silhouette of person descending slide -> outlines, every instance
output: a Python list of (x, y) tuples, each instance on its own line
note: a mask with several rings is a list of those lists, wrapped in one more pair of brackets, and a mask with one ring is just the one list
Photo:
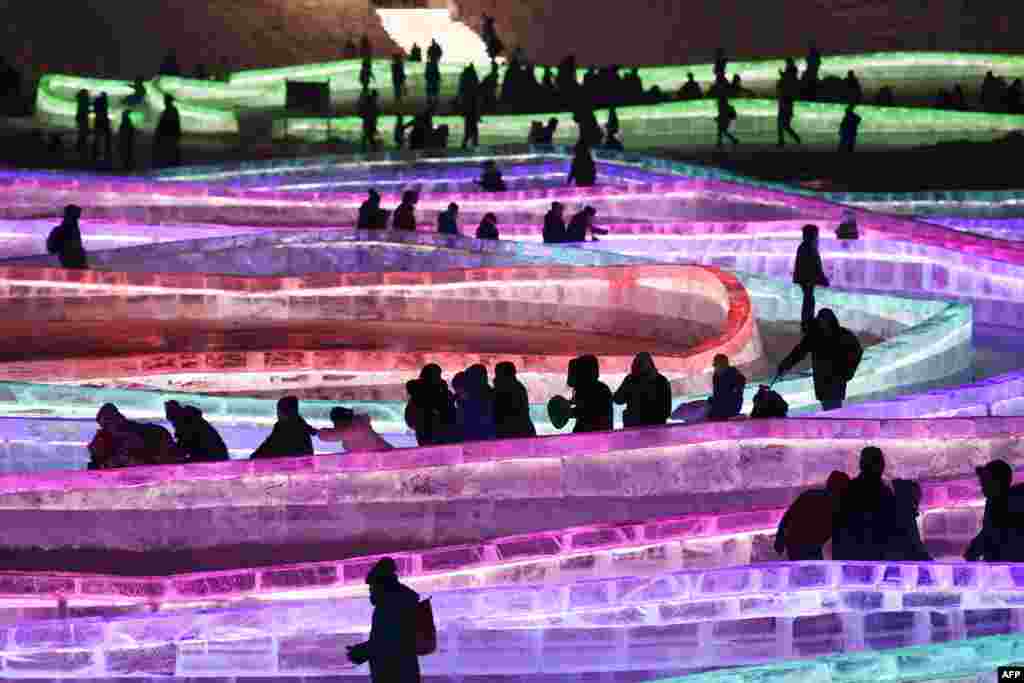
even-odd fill
[(88, 265), (79, 225), (79, 219), (81, 215), (81, 208), (75, 205), (67, 205), (64, 210), (62, 222), (51, 231), (47, 239), (46, 245), (48, 253), (57, 255), (60, 263), (61, 267), (71, 269), (87, 269)]
[(415, 431), (418, 446), (444, 443), (452, 441), (456, 418), (454, 397), (447, 384), (442, 377), (442, 370), (437, 364), (431, 363), (422, 368), (419, 378), (406, 383), (406, 387), (409, 394), (409, 400), (405, 413), (406, 424)]
[(553, 202), (550, 209), (545, 216), (542, 234), (544, 244), (563, 244), (566, 240), (566, 226), (564, 218), (564, 206), (559, 202)]
[(1006, 562), (1024, 562), (1024, 486), (1012, 485), (1013, 469), (1003, 460), (997, 459), (975, 469), (986, 500), (982, 528), (963, 554), (966, 561)]
[(784, 552), (788, 561), (823, 560), (823, 546), (832, 538), (834, 517), (838, 514), (844, 496), (850, 485), (850, 478), (845, 472), (833, 471), (829, 476), (824, 489), (814, 489), (803, 492), (797, 497), (787, 510), (779, 524), (774, 542), (774, 549), (781, 556)]
[(737, 112), (725, 94), (719, 94), (717, 98), (717, 114), (716, 118), (717, 130), (717, 138), (716, 147), (720, 149), (723, 145), (723, 138), (728, 138), (734, 145), (738, 145), (739, 141), (730, 131), (731, 126), (737, 117)]
[(815, 315), (815, 302), (814, 289), (818, 286), (828, 287), (830, 283), (824, 272), (818, 245), (819, 231), (817, 226), (809, 224), (802, 228), (803, 238), (798, 248), (793, 271), (793, 282), (801, 287), (803, 298), (801, 314), (801, 329), (805, 334)]
[(703, 98), (703, 93), (699, 83), (696, 82), (692, 72), (688, 72), (686, 81), (680, 89), (678, 93), (679, 98), (685, 100), (695, 100)]
[(599, 363), (597, 357), (589, 354), (575, 358), (569, 362), (567, 384), (573, 391), (571, 417), (576, 418), (576, 423), (572, 433), (602, 431), (611, 431), (613, 427), (613, 402), (612, 393), (608, 386), (599, 380)]
[(418, 201), (419, 196), (417, 191), (413, 190), (407, 190), (403, 192), (401, 202), (394, 212), (392, 224), (392, 228), (396, 230), (411, 231), (416, 231), (415, 207)]
[(374, 607), (368, 641), (347, 647), (347, 657), (355, 665), (369, 662), (371, 683), (420, 683), (421, 679), (417, 653), (416, 614), (419, 603), (419, 594), (398, 581), (397, 564), (392, 558), (387, 557), (378, 561), (371, 569), (365, 580), (370, 588), (369, 600)]
[(277, 401), (277, 421), (270, 434), (249, 458), (254, 459), (310, 456), (314, 454), (314, 450), (311, 437), (317, 435), (317, 430), (310, 426), (299, 414), (299, 400), (293, 396), (286, 396)]
[(175, 443), (169, 432), (163, 426), (129, 420), (111, 403), (106, 403), (99, 409), (96, 419), (100, 429), (88, 447), (91, 457), (88, 469), (105, 469), (119, 467), (145, 465), (180, 464), (186, 462), (187, 456)]
[(785, 135), (789, 135), (797, 144), (801, 144), (800, 136), (795, 132), (792, 126), (795, 110), (795, 101), (799, 84), (796, 74), (796, 67), (792, 60), (788, 60), (792, 68), (779, 73), (781, 77), (777, 85), (778, 108), (777, 117), (778, 146), (782, 148), (785, 144)]
[(728, 356), (718, 353), (713, 360), (712, 393), (708, 399), (682, 404), (676, 409), (673, 416), (690, 424), (706, 421), (726, 420), (739, 415), (742, 409), (746, 378), (738, 369), (731, 365)]
[(839, 152), (853, 153), (855, 149), (858, 133), (859, 126), (862, 120), (860, 116), (854, 112), (854, 104), (849, 104), (846, 109), (843, 118), (840, 124), (839, 135), (839, 144), (838, 148)]
[(441, 234), (454, 235), (459, 235), (457, 219), (459, 208), (456, 203), (450, 203), (445, 211), (439, 212), (437, 220), (437, 232)]
[[(602, 229), (593, 225), (593, 220), (597, 210), (590, 206), (585, 206), (582, 210), (576, 213), (571, 219), (566, 229), (565, 238), (564, 242), (571, 243), (580, 243), (585, 242), (588, 234), (607, 234), (607, 230)], [(596, 235), (592, 240), (597, 241)]]
[(836, 560), (881, 561), (888, 549), (890, 535), (894, 529), (892, 514), (894, 503), (893, 492), (883, 479), (885, 461), (881, 449), (869, 445), (863, 449), (860, 456), (860, 472), (851, 482), (842, 500), (834, 522), (832, 556)]
[(481, 176), (476, 182), (483, 190), (491, 192), (503, 192), (507, 190), (502, 174), (493, 160), (487, 160), (483, 162)]
[(112, 164), (112, 126), (109, 115), (109, 101), (106, 92), (101, 92), (94, 102), (93, 109), (94, 113), (93, 132), (92, 161), (96, 163), (100, 161), (107, 165)]
[(832, 309), (824, 308), (819, 310), (801, 341), (779, 365), (777, 375), (781, 377), (787, 373), (810, 353), (812, 360), (815, 395), (825, 411), (841, 408), (846, 396), (847, 384), (854, 376), (863, 354), (862, 346), (853, 332), (840, 326)]
[(505, 361), (495, 365), (494, 390), (494, 417), (497, 438), (509, 438), (535, 436), (536, 430), (530, 415), (529, 402), (526, 388), (517, 377), (515, 365), (511, 362)]
[(369, 415), (359, 414), (347, 408), (339, 406), (331, 409), (329, 416), (334, 428), (318, 430), (317, 436), (321, 440), (328, 442), (341, 441), (346, 453), (390, 450), (394, 447), (373, 429)]
[(499, 232), (497, 226), (497, 219), (495, 213), (487, 212), (482, 218), (481, 222), (478, 227), (475, 235), (477, 239), (499, 240)]
[(670, 383), (665, 376), (658, 372), (651, 355), (645, 351), (634, 356), (630, 372), (613, 395), (614, 402), (620, 405), (625, 404), (626, 408), (623, 415), (623, 426), (627, 428), (642, 426), (664, 425), (670, 416), (672, 399)]
[(496, 434), (495, 405), (494, 390), (489, 386), (486, 367), (481, 364), (475, 364), (453, 377), (452, 386), (456, 395), (456, 428), (461, 441), (476, 441), (494, 439)]
[(135, 170), (135, 144), (136, 130), (131, 120), (131, 110), (123, 110), (121, 120), (117, 135), (119, 156), (121, 160), (122, 168), (127, 171), (131, 171)]
[(357, 229), (362, 230), (381, 230), (386, 228), (388, 212), (380, 207), (381, 199), (380, 194), (374, 189), (368, 191), (368, 197), (359, 208), (357, 223)]
[(891, 501), (892, 507), (890, 513), (891, 527), (888, 532), (887, 542), (883, 559), (887, 561), (932, 561), (933, 559), (923, 544), (917, 519), (920, 513), (919, 508), (922, 497), (922, 489), (916, 481), (895, 478), (892, 482), (893, 497)]
[(187, 456), (189, 463), (225, 461), (229, 459), (228, 449), (223, 439), (214, 427), (204, 418), (201, 410), (191, 405), (182, 406), (174, 400), (165, 402), (165, 417), (174, 429), (174, 438), (177, 445)]

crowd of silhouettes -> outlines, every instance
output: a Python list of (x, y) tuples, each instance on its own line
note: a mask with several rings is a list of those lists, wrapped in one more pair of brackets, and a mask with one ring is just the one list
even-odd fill
[(585, 206), (572, 216), (567, 225), (564, 215), (564, 206), (559, 202), (553, 202), (545, 217), (542, 231), (543, 243), (550, 244), (581, 243), (586, 241), (588, 235), (596, 242), (598, 234), (607, 234), (607, 230), (595, 226), (593, 222), (597, 212), (593, 206)]
[[(165, 403), (165, 418), (172, 427), (173, 434), (160, 425), (132, 420), (125, 417), (114, 404), (104, 404), (98, 411), (96, 419), (99, 429), (87, 448), (90, 454), (89, 469), (109, 469), (145, 465), (184, 464), (227, 461), (231, 458), (225, 442), (214, 426), (207, 421), (199, 408), (172, 400)], [(330, 411), (331, 428), (315, 429), (299, 413), (299, 400), (293, 396), (285, 396), (277, 402), (277, 420), (271, 432), (249, 457), (256, 459), (310, 456), (314, 454), (313, 437), (330, 442), (341, 442), (347, 452), (388, 450), (393, 447), (372, 428), (370, 418), (339, 405)]]
[[(829, 475), (825, 488), (805, 491), (794, 500), (779, 524), (774, 544), (775, 551), (793, 561), (824, 559), (824, 546), (831, 540), (831, 557), (835, 560), (880, 561), (931, 561), (932, 557), (922, 541), (918, 521), (923, 490), (916, 481), (905, 479), (885, 480), (886, 463), (883, 452), (873, 445), (862, 449), (859, 460), (859, 473), (852, 479), (844, 472), (834, 471)], [(986, 511), (982, 529), (964, 554), (965, 560), (1020, 561), (1022, 555), (1019, 542), (1021, 523), (1011, 486), (1012, 470), (1004, 461), (996, 460), (976, 469), (986, 499)]]

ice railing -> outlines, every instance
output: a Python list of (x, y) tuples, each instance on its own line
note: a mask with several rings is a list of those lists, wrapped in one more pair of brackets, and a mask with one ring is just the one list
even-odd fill
[[(392, 553), (402, 576), (409, 577), (412, 585), (444, 590), (464, 586), (498, 586), (523, 582), (550, 583), (571, 579), (591, 579), (637, 572), (648, 574), (686, 569), (691, 562), (746, 563), (760, 554), (752, 546), (756, 536), (765, 536), (762, 545), (768, 547), (785, 509), (764, 509), (714, 514), (696, 514), (637, 523), (596, 525), (498, 538), (485, 543), (434, 548), (422, 551)], [(340, 561), (185, 574), (167, 577), (133, 577), (45, 572), (0, 572), (0, 602), (45, 601), (70, 604), (82, 602), (133, 603), (157, 604), (295, 594), (363, 593), (363, 581), (370, 566), (382, 556), (376, 555)], [(923, 482), (922, 525), (926, 542), (937, 538), (965, 547), (979, 527), (982, 501), (976, 479)], [(956, 566), (990, 571), (978, 565), (948, 565), (945, 576)]]
[[(565, 673), (591, 671), (670, 671), (755, 664), (827, 654), (949, 642), (1024, 631), (1024, 570), (1017, 566), (817, 562), (663, 574), (652, 578), (627, 577), (548, 586), (443, 591), (430, 594), (440, 633), (438, 653), (422, 660), (424, 673), (437, 675)], [(344, 663), (343, 646), (366, 638), (372, 609), (364, 596), (325, 601), (285, 602), (257, 608), (18, 623), (2, 629), (0, 660), (5, 675), (83, 677), (139, 673), (200, 676), (301, 672), (308, 675), (329, 673), (365, 675)]]

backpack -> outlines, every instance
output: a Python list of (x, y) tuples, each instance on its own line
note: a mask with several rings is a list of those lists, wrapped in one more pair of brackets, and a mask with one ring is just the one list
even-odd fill
[(777, 391), (776, 392), (765, 385), (761, 385), (753, 400), (753, 409), (750, 416), (752, 418), (783, 418), (788, 416), (788, 404)]
[(61, 250), (64, 233), (63, 224), (54, 227), (47, 238), (46, 247), (48, 254), (57, 254)]
[(419, 602), (415, 610), (415, 628), (416, 652), (417, 656), (425, 656), (434, 653), (437, 648), (437, 633), (430, 598)]

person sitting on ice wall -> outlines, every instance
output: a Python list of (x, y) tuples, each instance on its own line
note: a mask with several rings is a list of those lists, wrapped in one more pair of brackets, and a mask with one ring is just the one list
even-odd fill
[(738, 416), (742, 408), (746, 377), (736, 368), (730, 365), (730, 359), (724, 354), (717, 354), (713, 360), (713, 390), (709, 399), (682, 404), (673, 412), (673, 417), (691, 424), (711, 420), (725, 420)]

